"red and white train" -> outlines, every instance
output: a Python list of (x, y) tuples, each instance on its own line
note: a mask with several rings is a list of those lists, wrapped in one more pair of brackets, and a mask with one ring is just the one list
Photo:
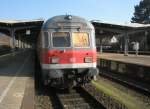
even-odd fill
[(41, 69), (42, 79), (44, 83), (45, 84), (49, 84), (52, 86), (60, 88), (67, 88), (69, 87), (81, 85), (90, 82), (98, 73), (98, 71), (96, 67), (96, 53), (95, 36), (95, 32), (94, 28), (90, 22), (84, 19), (77, 16), (67, 15), (59, 15), (61, 16), (56, 16), (48, 20), (44, 23), (40, 34), (38, 38), (37, 47), (38, 58), (40, 63)]

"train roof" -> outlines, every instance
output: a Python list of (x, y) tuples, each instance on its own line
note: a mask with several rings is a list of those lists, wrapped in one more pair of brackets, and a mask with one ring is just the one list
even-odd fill
[(58, 15), (60, 16), (55, 16), (49, 19), (44, 23), (42, 28), (44, 29), (53, 28), (58, 28), (59, 25), (61, 27), (62, 26), (66, 27), (64, 26), (68, 27), (66, 26), (71, 27), (77, 27), (82, 26), (82, 28), (94, 29), (93, 24), (92, 26), (91, 22), (88, 21), (83, 18), (79, 17), (80, 16), (68, 15)]

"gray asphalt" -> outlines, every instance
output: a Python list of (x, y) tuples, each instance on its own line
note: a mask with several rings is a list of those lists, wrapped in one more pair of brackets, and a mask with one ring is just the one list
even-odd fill
[(29, 52), (25, 51), (24, 52), (20, 52), (18, 53), (14, 56), (10, 55), (2, 57), (0, 57), (0, 109), (20, 109), (20, 108), (24, 94), (27, 81), (32, 75), (34, 71), (34, 66), (32, 53), (28, 51)]

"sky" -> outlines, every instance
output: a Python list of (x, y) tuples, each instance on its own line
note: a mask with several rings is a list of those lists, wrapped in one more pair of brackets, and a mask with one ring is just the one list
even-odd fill
[(83, 17), (88, 20), (97, 20), (109, 22), (119, 22), (121, 23), (130, 22), (132, 15), (133, 17), (134, 10), (134, 6), (138, 4), (142, 0), (1, 0), (0, 15), (0, 19), (37, 19), (42, 18), (45, 20), (57, 15), (61, 15), (68, 14), (75, 15)]

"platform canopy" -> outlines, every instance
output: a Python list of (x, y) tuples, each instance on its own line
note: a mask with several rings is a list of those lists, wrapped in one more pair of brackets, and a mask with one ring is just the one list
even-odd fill
[(39, 23), (40, 26), (42, 22), (43, 23), (44, 20), (42, 19), (28, 20), (10, 20), (0, 19), (0, 26), (8, 27), (9, 26), (24, 26), (29, 25), (27, 26), (36, 24), (37, 27)]
[(44, 21), (43, 19), (29, 20), (10, 20), (0, 19), (0, 32), (4, 32), (4, 33), (8, 31), (11, 31), (12, 29), (16, 31), (17, 30), (32, 29), (36, 29), (41, 28), (42, 25)]
[(109, 31), (115, 33), (121, 33), (128, 32), (129, 34), (132, 33), (130, 34), (137, 32), (148, 30), (150, 29), (150, 24), (146, 24), (132, 23), (118, 24), (120, 23), (112, 23), (104, 22), (97, 20), (92, 20), (91, 22), (94, 26), (97, 31), (100, 30)]
[[(35, 43), (37, 37), (39, 33), (44, 21), (43, 19), (29, 20), (10, 20), (0, 19), (0, 32), (8, 35), (9, 37), (10, 35), (11, 41), (10, 39), (10, 44), (12, 48), (15, 48), (16, 44), (16, 40), (19, 40), (23, 42), (32, 44)], [(26, 36), (30, 36), (31, 37), (26, 37)]]
[(133, 34), (139, 34), (137, 33), (144, 32), (146, 36), (147, 32), (148, 33), (149, 30), (150, 32), (150, 24), (146, 24), (130, 23), (121, 24), (115, 23), (110, 23), (97, 20), (92, 20), (91, 23), (93, 24), (95, 28), (96, 38), (97, 38), (99, 43), (97, 44), (100, 44), (101, 48), (100, 46), (101, 50), (99, 51), (102, 51), (102, 40), (105, 40), (103, 39), (107, 40), (111, 37), (113, 36), (118, 37), (123, 37), (124, 41), (124, 45), (123, 46), (125, 55), (129, 54), (128, 53), (129, 40), (129, 36), (133, 35), (133, 37), (137, 38), (136, 35)]

